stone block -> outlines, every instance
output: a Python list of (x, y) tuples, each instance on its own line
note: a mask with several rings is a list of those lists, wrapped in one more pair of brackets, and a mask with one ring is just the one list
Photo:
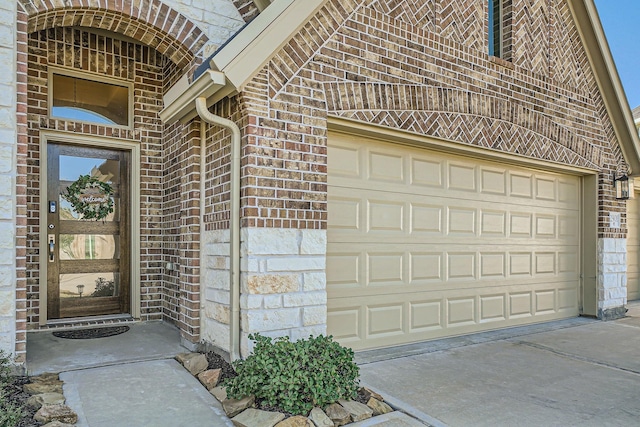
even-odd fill
[(6, 287), (7, 288), (13, 288), (15, 281), (15, 276), (14, 269), (10, 267), (6, 266), (0, 266), (0, 288)]
[(0, 196), (12, 196), (13, 194), (14, 183), (11, 177), (2, 177), (0, 180)]
[(48, 423), (53, 421), (57, 421), (70, 424), (75, 424), (77, 421), (77, 415), (72, 409), (65, 405), (47, 405), (42, 407), (38, 410), (34, 416), (35, 420), (42, 423)]
[(223, 243), (207, 243), (204, 248), (204, 252), (206, 256), (221, 256), (230, 257), (230, 245), (227, 241)]
[(335, 403), (329, 405), (325, 408), (325, 412), (328, 417), (334, 422), (335, 427), (339, 427), (347, 424), (351, 422), (351, 415), (342, 405)]
[(202, 372), (197, 375), (198, 380), (204, 385), (207, 390), (211, 390), (216, 387), (220, 379), (222, 371), (221, 369), (209, 369)]
[(334, 427), (334, 423), (326, 414), (322, 409), (316, 407), (311, 410), (309, 417), (312, 420), (316, 427)]
[(297, 415), (299, 416), (293, 416), (282, 421), (278, 423), (275, 427), (315, 427), (313, 422), (308, 418), (303, 416)]
[(299, 253), (298, 244), (298, 231), (294, 229), (251, 228), (242, 229), (243, 255), (293, 255)]
[(254, 405), (255, 400), (255, 396), (249, 396), (241, 399), (227, 399), (222, 402), (223, 408), (228, 417), (232, 418)]
[(353, 422), (361, 421), (372, 417), (374, 411), (369, 407), (361, 403), (355, 401), (347, 400), (340, 399), (338, 403), (349, 413)]
[(176, 356), (176, 360), (182, 364), (191, 374), (195, 376), (208, 368), (208, 362), (204, 354), (196, 353), (181, 353)]
[[(15, 249), (14, 244), (15, 232), (14, 227), (12, 223), (0, 223), (0, 249), (6, 249), (13, 250)], [(15, 259), (15, 253), (13, 258), (10, 259)]]
[(278, 412), (271, 412), (259, 410), (252, 408), (245, 410), (238, 415), (231, 418), (235, 427), (273, 427), (284, 419), (285, 415)]
[(39, 410), (43, 405), (49, 405), (64, 404), (65, 400), (64, 395), (60, 393), (45, 393), (41, 394), (33, 395), (26, 400), (26, 406), (35, 411)]
[(257, 294), (261, 295), (282, 293), (297, 292), (300, 288), (300, 276), (296, 274), (266, 274), (264, 275), (253, 275), (248, 277), (247, 284), (248, 292), (252, 294)]
[(230, 291), (226, 290), (217, 289), (209, 288), (205, 288), (205, 301), (226, 304), (228, 305), (230, 302)]
[(209, 389), (210, 394), (214, 396), (218, 401), (222, 403), (228, 399), (226, 389), (226, 387), (218, 386), (217, 386), (210, 390)]
[(327, 318), (327, 310), (326, 306), (318, 306), (314, 307), (303, 307), (303, 326), (310, 326), (326, 324)]
[(393, 408), (392, 408), (387, 404), (375, 398), (371, 397), (367, 402), (367, 406), (372, 409), (374, 416), (382, 415), (388, 413), (393, 412)]
[(323, 272), (317, 272), (313, 273), (303, 273), (303, 290), (306, 292), (313, 291), (326, 290), (326, 274)]
[(300, 254), (307, 255), (326, 255), (327, 239), (327, 234), (325, 230), (302, 230), (302, 237), (300, 247)]
[(240, 296), (240, 305), (241, 309), (245, 310), (249, 309), (250, 310), (259, 309), (263, 308), (263, 303), (264, 297), (261, 295), (250, 295), (245, 293)]
[(14, 216), (14, 207), (12, 199), (7, 197), (0, 197), (0, 220), (12, 220)]
[(0, 291), (0, 316), (13, 316), (15, 309), (15, 291), (10, 289), (8, 290), (4, 290)]
[(246, 333), (279, 330), (284, 329), (295, 328), (301, 326), (301, 316), (300, 309), (294, 308), (270, 310), (254, 310), (242, 314), (243, 320), (242, 328)]
[(264, 307), (266, 309), (276, 309), (281, 308), (283, 307), (282, 296), (281, 294), (277, 294), (273, 295), (266, 295), (263, 297)]
[(316, 306), (323, 305), (321, 306), (326, 306), (327, 302), (327, 295), (325, 291), (316, 291), (314, 292), (304, 292), (288, 294), (284, 295), (284, 307), (293, 307)]
[(301, 256), (297, 257), (272, 258), (267, 261), (267, 271), (272, 272), (291, 272), (314, 271), (324, 271), (326, 266), (326, 261), (325, 257), (313, 256)]
[(222, 270), (218, 270), (206, 269), (203, 280), (205, 286), (207, 289), (230, 290), (230, 275), (228, 271)]

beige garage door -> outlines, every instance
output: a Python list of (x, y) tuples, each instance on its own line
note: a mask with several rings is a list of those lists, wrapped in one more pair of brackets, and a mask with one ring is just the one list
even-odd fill
[(356, 349), (374, 348), (510, 326), (578, 316), (579, 260), (579, 177), (562, 175), (338, 134), (331, 134), (329, 141), (329, 220), (327, 266), (328, 332), (342, 343)]
[(627, 243), (627, 297), (628, 301), (640, 299), (640, 286), (639, 282), (640, 278), (639, 274), (640, 256), (640, 194), (636, 193), (636, 197), (627, 201), (627, 224), (628, 228)]

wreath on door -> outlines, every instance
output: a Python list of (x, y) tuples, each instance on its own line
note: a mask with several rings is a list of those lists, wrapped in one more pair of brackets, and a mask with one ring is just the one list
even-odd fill
[(89, 175), (81, 175), (77, 180), (68, 186), (66, 191), (60, 195), (70, 203), (74, 211), (81, 215), (83, 219), (103, 220), (114, 211), (114, 202), (112, 198), (113, 192), (113, 188), (109, 183), (103, 182)]

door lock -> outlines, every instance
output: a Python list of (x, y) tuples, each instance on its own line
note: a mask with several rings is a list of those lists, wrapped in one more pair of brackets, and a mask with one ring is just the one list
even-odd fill
[(48, 236), (49, 256), (49, 262), (54, 262), (55, 260), (55, 235), (51, 234), (49, 235)]

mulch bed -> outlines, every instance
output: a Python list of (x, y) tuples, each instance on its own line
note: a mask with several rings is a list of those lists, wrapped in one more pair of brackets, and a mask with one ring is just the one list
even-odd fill
[(25, 415), (18, 425), (18, 427), (37, 427), (43, 425), (32, 418), (34, 417), (36, 411), (27, 408), (25, 404), (30, 395), (27, 393), (23, 392), (23, 385), (31, 382), (28, 377), (24, 376), (12, 377), (12, 383), (5, 389), (6, 393), (6, 397), (9, 401), (21, 406)]

